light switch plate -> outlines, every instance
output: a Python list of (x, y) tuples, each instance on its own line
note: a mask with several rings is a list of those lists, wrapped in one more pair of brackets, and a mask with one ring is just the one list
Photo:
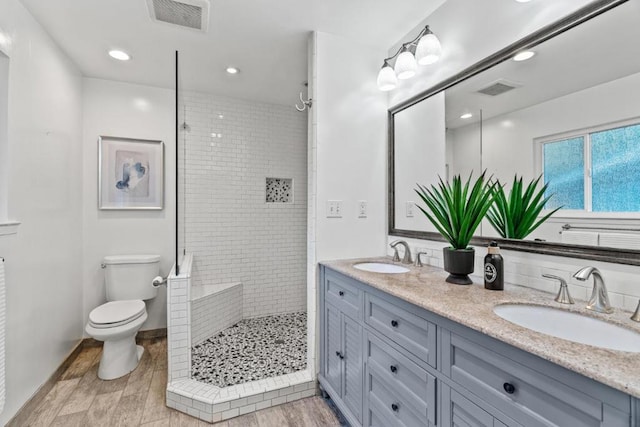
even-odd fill
[(326, 210), (326, 217), (329, 218), (341, 218), (342, 216), (342, 201), (340, 200), (329, 200), (327, 201)]
[(365, 200), (362, 200), (358, 201), (358, 217), (361, 218), (366, 218), (367, 216), (367, 201)]
[(407, 201), (409, 202), (406, 202), (406, 217), (414, 217), (414, 214), (415, 202), (411, 201)]

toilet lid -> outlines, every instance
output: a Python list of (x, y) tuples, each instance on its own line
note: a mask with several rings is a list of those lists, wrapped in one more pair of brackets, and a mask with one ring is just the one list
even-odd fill
[(115, 327), (125, 324), (138, 318), (144, 314), (146, 310), (145, 303), (141, 300), (126, 300), (124, 301), (116, 301), (108, 302), (92, 310), (89, 316), (89, 321), (92, 326), (100, 328)]

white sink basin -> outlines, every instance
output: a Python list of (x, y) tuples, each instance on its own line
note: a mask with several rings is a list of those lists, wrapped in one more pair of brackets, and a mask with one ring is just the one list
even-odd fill
[(367, 263), (361, 263), (354, 265), (354, 268), (364, 271), (379, 273), (388, 274), (399, 274), (409, 272), (409, 269), (398, 265), (384, 263), (371, 262)]
[(511, 322), (529, 329), (556, 337), (571, 341), (608, 349), (629, 352), (640, 352), (640, 333), (623, 327), (590, 317), (575, 313), (549, 307), (530, 305), (505, 304), (494, 307), (494, 312), (499, 316)]

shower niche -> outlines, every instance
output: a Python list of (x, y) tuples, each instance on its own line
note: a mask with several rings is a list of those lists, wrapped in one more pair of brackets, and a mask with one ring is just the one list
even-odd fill
[(293, 188), (293, 179), (289, 178), (271, 178), (267, 177), (265, 181), (265, 197), (266, 203), (292, 203), (294, 195)]

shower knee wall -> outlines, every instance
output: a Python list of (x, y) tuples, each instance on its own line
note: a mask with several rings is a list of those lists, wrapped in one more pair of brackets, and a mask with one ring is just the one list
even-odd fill
[(242, 300), (242, 289), (243, 287), (241, 283), (230, 283), (232, 284), (214, 285), (207, 285), (192, 289), (191, 304), (191, 346), (196, 345), (215, 335), (219, 332), (237, 323), (243, 319)]

